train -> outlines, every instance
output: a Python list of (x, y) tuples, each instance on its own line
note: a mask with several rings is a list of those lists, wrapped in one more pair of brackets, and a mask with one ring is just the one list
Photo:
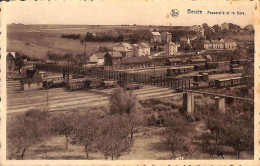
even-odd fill
[(117, 81), (109, 80), (105, 80), (93, 78), (76, 78), (78, 79), (73, 79), (68, 82), (67, 85), (67, 90), (72, 91), (76, 90), (89, 89), (98, 89), (113, 88), (117, 85)]
[(213, 80), (203, 81), (202, 80), (196, 81), (196, 79), (193, 83), (193, 87), (194, 89), (205, 88), (211, 87), (222, 88), (234, 86), (237, 86), (242, 85), (247, 83), (247, 78), (248, 80), (249, 76), (247, 77), (238, 77), (226, 78), (222, 78)]
[(50, 77), (45, 77), (43, 80), (43, 88), (49, 88), (60, 87), (64, 87), (65, 85), (65, 78), (64, 80), (63, 76), (48, 76)]

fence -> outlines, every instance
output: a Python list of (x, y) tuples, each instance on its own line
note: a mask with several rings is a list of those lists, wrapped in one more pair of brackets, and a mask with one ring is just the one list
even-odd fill
[(174, 89), (180, 91), (187, 90), (191, 89), (191, 78), (177, 78), (162, 76), (156, 76), (132, 73), (127, 73), (123, 71), (118, 71), (104, 70), (96, 68), (85, 68), (69, 66), (54, 65), (40, 64), (36, 64), (34, 67), (35, 69), (40, 70), (51, 72), (67, 74), (83, 75), (89, 77), (93, 78), (117, 80), (121, 85), (124, 84), (130, 83), (131, 84), (148, 85), (153, 86), (162, 87)]

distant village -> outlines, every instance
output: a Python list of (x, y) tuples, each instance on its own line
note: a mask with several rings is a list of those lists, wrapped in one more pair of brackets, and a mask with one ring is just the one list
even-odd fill
[[(193, 35), (182, 35), (177, 38), (174, 34), (167, 31), (158, 30), (155, 28), (150, 28), (150, 33), (146, 36), (145, 40), (139, 40), (136, 42), (130, 42), (124, 39), (131, 35), (128, 33), (123, 35), (122, 39), (119, 37), (115, 39), (120, 42), (115, 42), (111, 48), (102, 48), (88, 57), (84, 54), (79, 58), (80, 60), (81, 67), (102, 67), (107, 70), (120, 70), (133, 71), (145, 69), (152, 69), (156, 67), (169, 66), (175, 66), (195, 64), (194, 69), (199, 68), (200, 69), (205, 68), (207, 62), (212, 62), (212, 56), (216, 53), (235, 52), (239, 47), (238, 43), (233, 39), (226, 37), (226, 33), (253, 33), (253, 27), (249, 25), (242, 29), (238, 26), (230, 23), (223, 23), (221, 26), (217, 25), (211, 27), (206, 24), (200, 25), (195, 25), (190, 27), (185, 31), (192, 31)], [(43, 62), (33, 61), (25, 56), (17, 58), (16, 52), (12, 52), (8, 52), (6, 60), (7, 64), (6, 68), (10, 78), (21, 77), (29, 78), (28, 70), (33, 70), (33, 64), (40, 63), (50, 64), (69, 65), (75, 66), (75, 56), (67, 54), (60, 58), (55, 57), (51, 55), (48, 55), (48, 59)], [(19, 76), (14, 76), (11, 71), (14, 71), (19, 69)], [(90, 34), (91, 41), (100, 34)], [(44, 76), (44, 72), (40, 71), (39, 75)], [(79, 36), (72, 35), (72, 37), (78, 38)], [(242, 69), (240, 68), (236, 70), (242, 71)]]

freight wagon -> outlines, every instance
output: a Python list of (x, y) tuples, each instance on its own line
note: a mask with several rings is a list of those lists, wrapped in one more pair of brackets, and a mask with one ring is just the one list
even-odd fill
[(231, 79), (219, 79), (215, 81), (215, 86), (218, 88), (226, 87), (231, 86)]
[(50, 77), (45, 77), (43, 80), (43, 87), (46, 88), (60, 87), (64, 87), (65, 85), (65, 78), (64, 80), (63, 76), (48, 76)]
[(180, 67), (176, 67), (168, 68), (167, 71), (166, 76), (176, 76), (180, 74), (185, 74), (190, 73), (194, 71), (194, 66), (178, 66)]

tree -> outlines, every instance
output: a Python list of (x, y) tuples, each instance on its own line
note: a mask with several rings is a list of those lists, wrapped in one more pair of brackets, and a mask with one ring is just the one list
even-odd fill
[(62, 59), (59, 55), (52, 53), (48, 52), (47, 55), (48, 59), (56, 62), (54, 63), (57, 64), (59, 60), (60, 61)]
[(129, 152), (131, 147), (133, 143), (133, 139), (128, 136), (129, 134), (129, 128), (125, 120), (126, 117), (118, 115), (108, 115), (102, 120), (103, 122), (100, 127), (99, 134), (98, 148), (105, 157), (106, 158), (111, 157), (112, 161), (114, 158), (117, 159), (125, 152)]
[(176, 158), (176, 152), (178, 151), (182, 151), (188, 148), (185, 145), (185, 139), (184, 139), (187, 134), (189, 130), (189, 125), (187, 121), (178, 113), (177, 113), (166, 117), (165, 121), (165, 125), (166, 129), (165, 130), (163, 142), (165, 146), (166, 149), (170, 150), (174, 158)]
[(21, 115), (18, 115), (7, 124), (8, 129), (7, 130), (7, 137), (8, 149), (14, 147), (12, 148), (18, 149), (16, 153), (11, 155), (10, 158), (11, 158), (22, 150), (21, 155), (17, 158), (19, 158), (23, 159), (26, 151), (29, 147), (46, 139), (49, 137), (49, 114), (47, 111), (31, 110)]
[(81, 66), (82, 66), (85, 60), (85, 55), (83, 54), (78, 54), (74, 57), (80, 62), (78, 63), (80, 67)]
[(85, 41), (94, 41), (95, 38), (94, 37), (92, 33), (88, 32), (87, 32), (85, 36)]
[(84, 146), (85, 148), (86, 156), (88, 160), (89, 158), (89, 147), (96, 142), (98, 137), (98, 133), (97, 132), (99, 127), (98, 120), (96, 117), (89, 113), (85, 113), (85, 114), (78, 116), (76, 121), (74, 121), (74, 128), (73, 135), (74, 139), (76, 142), (77, 143)]
[(21, 69), (24, 65), (24, 60), (22, 58), (22, 54), (18, 53), (16, 53), (15, 60), (15, 64), (18, 68), (19, 72), (19, 76), (21, 73)]
[(62, 58), (62, 59), (67, 61), (69, 66), (70, 62), (72, 62), (73, 60), (73, 55), (71, 54), (65, 54)]
[[(254, 129), (253, 110), (247, 110), (244, 108), (248, 106), (243, 107), (233, 107), (232, 110), (234, 111), (230, 111), (226, 113), (225, 118), (223, 121), (224, 122), (223, 124), (225, 127), (224, 133), (222, 139), (225, 144), (231, 146), (237, 154), (237, 158), (240, 158), (240, 152), (247, 149), (253, 151), (254, 147)], [(251, 105), (247, 103), (246, 105)]]
[(144, 120), (143, 119), (143, 114), (140, 110), (140, 105), (138, 104), (138, 100), (134, 94), (133, 96), (132, 92), (129, 93), (122, 90), (124, 89), (120, 88), (116, 88), (112, 93), (110, 99), (110, 114), (115, 115), (123, 115), (127, 117), (127, 119), (126, 120), (129, 126), (131, 137), (132, 139), (134, 132), (134, 128), (137, 126), (142, 124)]
[(74, 130), (74, 125), (76, 118), (76, 117), (71, 114), (59, 113), (61, 114), (59, 114), (55, 116), (51, 119), (52, 124), (51, 128), (53, 132), (58, 134), (60, 135), (64, 135), (66, 138), (66, 143), (65, 147), (67, 151), (68, 147), (68, 144), (69, 138), (72, 134)]
[(210, 133), (215, 133), (215, 143), (218, 144), (218, 140), (223, 131), (225, 127), (224, 125), (223, 127), (223, 121), (222, 123), (224, 116), (224, 114), (218, 110), (217, 109), (216, 107), (211, 107), (210, 114), (209, 113), (206, 121), (208, 129), (212, 132)]

